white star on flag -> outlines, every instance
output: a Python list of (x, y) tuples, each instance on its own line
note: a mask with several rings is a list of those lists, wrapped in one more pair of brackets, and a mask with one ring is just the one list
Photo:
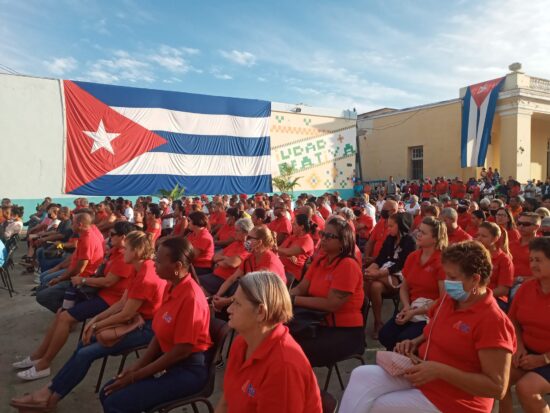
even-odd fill
[(102, 120), (101, 119), (97, 131), (83, 131), (87, 136), (94, 140), (94, 143), (90, 152), (93, 153), (101, 148), (103, 148), (109, 152), (114, 155), (115, 154), (112, 146), (111, 141), (118, 137), (121, 134), (117, 133), (109, 133), (106, 131)]

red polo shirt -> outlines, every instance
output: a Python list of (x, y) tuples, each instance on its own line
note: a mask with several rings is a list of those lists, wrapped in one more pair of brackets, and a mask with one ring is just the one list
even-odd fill
[(472, 237), (461, 228), (457, 227), (451, 234), (448, 230), (448, 239), (449, 245), (457, 243), (464, 241), (467, 241), (472, 240)]
[(192, 344), (192, 353), (205, 351), (212, 345), (209, 333), (210, 313), (209, 306), (203, 291), (189, 274), (174, 287), (170, 284), (166, 285), (162, 304), (153, 318), (152, 327), (161, 349), (165, 353), (169, 352), (176, 344)]
[(142, 301), (142, 304), (139, 309), (139, 312), (145, 320), (151, 319), (162, 303), (162, 299), (164, 291), (166, 285), (166, 281), (159, 278), (155, 271), (154, 262), (151, 260), (147, 260), (142, 263), (141, 267), (134, 277), (129, 280), (127, 299), (134, 299)]
[(273, 232), (286, 234), (290, 235), (292, 232), (292, 225), (289, 219), (284, 215), (278, 218), (277, 218), (269, 224), (268, 223), (268, 228)]
[(538, 280), (532, 279), (522, 284), (514, 297), (509, 315), (511, 319), (518, 322), (521, 327), (522, 333), (522, 339), (525, 347), (534, 352), (540, 354), (550, 352), (550, 317), (548, 317), (548, 312), (550, 308), (550, 293), (544, 293)]
[(361, 311), (364, 299), (363, 278), (359, 264), (352, 258), (335, 258), (331, 264), (326, 257), (321, 256), (312, 263), (306, 272), (305, 277), (310, 283), (308, 291), (308, 296), (321, 297), (328, 297), (329, 291), (332, 289), (351, 293), (346, 302), (334, 313), (334, 317), (327, 317), (327, 321), (329, 325), (334, 326), (334, 320), (337, 327), (359, 327), (363, 325), (363, 317)]
[(222, 225), (222, 226), (217, 233), (217, 237), (219, 241), (225, 241), (231, 238), (234, 238), (235, 234), (235, 228), (234, 224), (230, 225), (226, 223)]
[(155, 226), (149, 227), (147, 228), (146, 232), (152, 234), (152, 245), (154, 246), (156, 242), (156, 241), (160, 236), (162, 229), (161, 220), (160, 218), (155, 220), (155, 225), (158, 225), (157, 229)]
[(521, 240), (512, 242), (508, 246), (513, 257), (514, 267), (514, 276), (517, 277), (521, 276), (526, 277), (532, 276), (532, 274), (529, 262), (529, 244), (523, 245), (521, 244)]
[[(230, 257), (239, 256), (241, 261), (248, 257), (250, 253), (246, 251), (243, 241), (234, 241), (223, 249), (223, 256)], [(230, 277), (236, 270), (236, 268), (226, 267), (217, 265), (214, 270), (213, 274), (221, 278), (226, 279)]]
[(193, 260), (193, 266), (201, 268), (208, 268), (212, 266), (212, 259), (214, 255), (214, 241), (212, 236), (206, 228), (202, 228), (198, 233), (192, 232), (188, 234), (187, 238), (196, 249), (199, 249), (203, 252)]
[(508, 239), (509, 243), (513, 242), (518, 241), (521, 239), (521, 235), (517, 229), (512, 228), (506, 230), (508, 237)]
[(109, 287), (100, 289), (98, 295), (110, 306), (119, 301), (129, 284), (129, 280), (134, 276), (136, 272), (133, 265), (125, 263), (124, 258), (124, 248), (112, 248), (109, 258), (105, 266), (104, 273), (106, 275), (110, 273), (120, 278), (115, 284)]
[[(498, 249), (491, 254), (492, 264), (493, 268), (488, 287), (492, 290), (499, 286), (511, 287), (513, 286), (514, 270), (514, 265), (510, 256), (505, 253), (502, 250)], [(506, 297), (498, 297), (501, 298), (508, 298)]]
[(317, 231), (312, 235), (312, 239), (313, 239), (315, 245), (317, 245), (320, 240), (320, 238), (319, 231), (323, 231), (325, 228), (325, 221), (322, 217), (315, 213), (312, 217), (311, 220), (313, 223), (317, 224)]
[(286, 326), (279, 324), (273, 330), (261, 343), (251, 355), (246, 359), (247, 344), (242, 336), (237, 336), (233, 343), (224, 378), (224, 397), (227, 404), (227, 413), (279, 413), (284, 412), (321, 413), (322, 409), (318, 384), (309, 362), (301, 348), (291, 336)]
[(432, 186), (430, 183), (424, 183), (422, 186), (422, 198), (431, 198)]
[(458, 218), (457, 222), (460, 228), (461, 227), (465, 231), (470, 224), (471, 220), (471, 214), (467, 212), (464, 213), (460, 214), (458, 214)]
[(435, 191), (438, 196), (440, 196), (446, 194), (448, 191), (448, 183), (445, 181), (441, 181), (435, 184)]
[(417, 215), (414, 218), (412, 226), (412, 230), (413, 230), (417, 229), (422, 222), (422, 221), (425, 217), (426, 216), (422, 216), (421, 213)]
[(297, 246), (301, 249), (301, 253), (295, 256), (296, 258), (296, 263), (292, 262), (289, 258), (281, 255), (280, 259), (284, 266), (285, 270), (299, 280), (301, 279), (302, 269), (307, 259), (313, 255), (314, 249), (314, 243), (309, 233), (302, 236), (298, 236), (292, 235), (285, 239), (285, 240), (281, 245), (281, 247), (286, 248)]
[(246, 274), (250, 272), (264, 270), (272, 272), (280, 276), (285, 283), (285, 285), (287, 281), (284, 266), (279, 257), (274, 253), (270, 250), (266, 250), (257, 261), (256, 256), (252, 253), (242, 262), (239, 268)]
[(89, 229), (79, 234), (78, 240), (75, 251), (71, 257), (70, 269), (73, 269), (76, 265), (78, 261), (84, 260), (89, 261), (80, 275), (82, 277), (89, 277), (94, 274), (103, 261), (104, 257), (104, 240), (103, 236), (99, 230), (95, 225), (91, 225)]
[(441, 251), (435, 250), (424, 264), (421, 263), (422, 249), (413, 252), (407, 257), (402, 272), (407, 282), (409, 289), (409, 298), (411, 303), (418, 298), (426, 298), (436, 300), (439, 296), (439, 286), (438, 281), (446, 279), (441, 262)]
[(377, 223), (374, 228), (370, 235), (370, 239), (374, 240), (374, 246), (372, 254), (373, 257), (377, 257), (380, 251), (387, 236), (388, 230), (386, 224), (388, 220), (381, 218)]
[[(466, 372), (477, 373), (482, 373), (478, 352), (484, 349), (503, 349), (514, 354), (516, 347), (516, 340), (514, 328), (512, 323), (505, 313), (500, 310), (490, 290), (486, 296), (473, 305), (466, 309), (456, 309), (456, 302), (446, 295), (441, 305), (441, 298), (430, 310), (428, 314), (431, 320), (424, 329), (423, 333), (424, 337), (428, 338), (432, 329), (429, 348), (426, 341), (419, 347), (419, 356), (423, 358), (428, 347), (427, 360), (439, 362)], [(427, 398), (442, 412), (481, 413), (490, 413), (494, 402), (492, 398), (473, 396), (443, 380), (437, 379), (418, 387)], [(441, 306), (436, 318), (433, 317)]]
[(226, 212), (224, 211), (216, 211), (218, 212), (213, 212), (209, 217), (209, 222), (211, 226), (218, 225), (222, 225), (226, 223)]

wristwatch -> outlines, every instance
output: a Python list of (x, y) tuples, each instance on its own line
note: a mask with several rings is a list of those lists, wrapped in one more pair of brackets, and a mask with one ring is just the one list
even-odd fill
[(545, 364), (548, 364), (546, 365), (550, 364), (550, 359), (547, 354), (548, 353), (543, 353), (544, 360)]

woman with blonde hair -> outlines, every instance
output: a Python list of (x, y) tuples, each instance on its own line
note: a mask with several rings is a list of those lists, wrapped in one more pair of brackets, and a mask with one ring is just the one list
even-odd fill
[(229, 325), (239, 333), (233, 344), (224, 379), (224, 391), (216, 409), (216, 413), (237, 412), (244, 413), (285, 412), (321, 413), (322, 409), (317, 381), (310, 364), (303, 351), (290, 334), (288, 328), (284, 324), (292, 318), (292, 303), (286, 286), (279, 276), (271, 272), (260, 271), (249, 273), (241, 278), (228, 310), (229, 316)]

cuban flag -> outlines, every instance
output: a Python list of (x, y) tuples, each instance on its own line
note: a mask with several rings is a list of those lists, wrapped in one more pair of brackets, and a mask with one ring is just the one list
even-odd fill
[(488, 146), (491, 142), (491, 132), (498, 95), (505, 78), (504, 77), (473, 85), (468, 87), (463, 100), (461, 143), (461, 167), (484, 167)]
[(188, 194), (224, 194), (266, 192), (272, 192), (269, 125), (272, 103), (265, 101), (222, 97), (116, 86), (64, 80), (63, 84), (66, 119), (65, 170), (65, 193), (84, 195), (154, 195), (161, 189), (172, 189), (176, 184), (185, 187)]

